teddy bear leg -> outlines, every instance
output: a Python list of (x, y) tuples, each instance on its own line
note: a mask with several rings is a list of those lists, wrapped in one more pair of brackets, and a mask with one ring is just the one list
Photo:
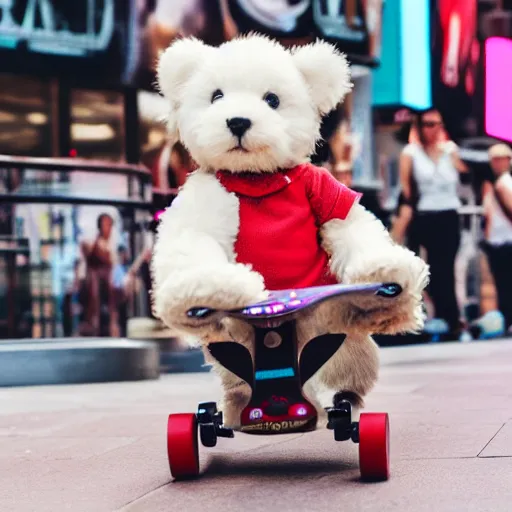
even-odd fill
[(239, 430), (241, 419), (241, 413), (248, 403), (250, 398), (251, 391), (249, 386), (244, 382), (240, 382), (239, 385), (234, 388), (226, 390), (220, 404), (220, 409), (223, 413), (223, 417), (224, 425), (235, 430)]
[(363, 397), (354, 392), (346, 390), (339, 391), (334, 387), (331, 388), (320, 381), (314, 383), (314, 401), (316, 406), (320, 408), (319, 413), (320, 417), (326, 418), (327, 411), (333, 407), (337, 407), (342, 401), (349, 401), (352, 409), (352, 421), (359, 421), (360, 410), (364, 405)]
[(227, 370), (217, 362), (212, 362), (212, 370), (220, 377), (222, 390), (222, 395), (219, 401), (218, 408), (223, 414), (223, 422), (226, 427), (238, 430), (240, 426), (241, 413), (248, 403), (251, 396), (251, 388), (246, 382)]
[(343, 400), (348, 400), (352, 406), (352, 417), (354, 422), (359, 420), (360, 410), (364, 405), (364, 398), (377, 382), (379, 364), (378, 353), (378, 346), (368, 334), (349, 334), (343, 344), (331, 359), (322, 367), (314, 378), (313, 386), (315, 390), (316, 400), (322, 408), (326, 409), (337, 405)]
[(250, 386), (245, 382), (241, 380), (236, 376), (222, 367), (218, 363), (214, 363), (214, 371), (221, 376), (222, 392), (222, 396), (219, 402), (219, 409), (223, 414), (223, 421), (225, 426), (237, 430), (240, 428), (241, 413), (250, 400), (251, 392)]

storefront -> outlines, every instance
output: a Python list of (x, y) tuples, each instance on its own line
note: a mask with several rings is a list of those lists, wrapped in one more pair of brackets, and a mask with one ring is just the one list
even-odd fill
[(0, 140), (0, 154), (47, 157), (76, 156), (114, 161), (125, 160), (132, 163), (138, 163), (137, 109), (136, 94), (129, 81), (135, 34), (131, 29), (136, 16), (135, 3), (127, 1), (123, 3), (112, 0), (76, 1), (71, 9), (66, 2), (13, 0), (0, 4), (0, 121), (2, 125), (2, 136)]
[(0, 304), (0, 338), (80, 336), (126, 336), (127, 316), (148, 316), (150, 311), (148, 288), (148, 263), (147, 252), (152, 246), (150, 228), (152, 201), (151, 175), (144, 167), (76, 159), (10, 157), (0, 157), (0, 193), (2, 234), (0, 238)]
[[(3, 282), (2, 293), (9, 298), (15, 290), (25, 297), (27, 321), (20, 322), (11, 310), (5, 310), (6, 336), (52, 336), (85, 334), (83, 317), (90, 317), (85, 303), (76, 307), (76, 290), (81, 286), (91, 303), (95, 285), (88, 277), (87, 244), (101, 236), (100, 225), (107, 216), (110, 220), (109, 249), (119, 261), (135, 263), (147, 247), (152, 214), (168, 205), (194, 164), (182, 146), (168, 144), (165, 123), (166, 102), (154, 91), (156, 58), (177, 36), (195, 36), (214, 46), (250, 30), (262, 31), (289, 45), (306, 43), (321, 37), (337, 45), (352, 62), (355, 88), (337, 113), (327, 141), (327, 154), (321, 163), (350, 174), (353, 187), (367, 192), (364, 197), (372, 199), (379, 187), (373, 156), (371, 104), (371, 67), (379, 65), (382, 0), (359, 0), (280, 2), (274, 4), (260, 0), (125, 0), (78, 0), (72, 3), (53, 0), (13, 0), (0, 3), (0, 156), (1, 196), (0, 221), (4, 268), (15, 269), (17, 281)], [(134, 313), (148, 315), (149, 306), (140, 293), (130, 307)], [(75, 307), (81, 308), (82, 321), (73, 321)], [(103, 334), (115, 334), (103, 321)]]
[[(122, 335), (126, 330), (126, 313), (148, 316), (150, 307), (139, 272), (129, 296), (123, 296), (115, 287), (133, 264), (141, 265), (141, 254), (152, 244), (148, 230), (152, 217), (152, 178), (147, 169), (138, 166), (140, 151), (137, 87), (132, 81), (137, 51), (137, 2), (106, 0), (79, 0), (71, 3), (52, 0), (12, 0), (0, 3), (0, 243), (0, 266), (8, 279), (2, 280), (0, 325), (1, 337), (45, 337), (81, 335)], [(101, 267), (101, 257), (109, 263)], [(99, 243), (106, 245), (98, 252)]]
[(354, 67), (356, 89), (346, 105), (354, 105), (354, 112), (345, 109), (344, 133), (347, 159), (343, 165), (353, 171), (354, 185), (373, 188), (378, 180), (370, 155), (373, 148), (370, 111), (371, 79), (368, 69), (379, 64), (381, 49), (381, 17), (383, 0), (341, 0), (334, 2), (315, 0), (271, 3), (259, 0), (191, 0), (175, 2), (160, 0), (148, 1), (80, 0), (72, 10), (65, 3), (48, 0), (42, 1), (15, 0), (0, 4), (0, 122), (3, 128), (0, 140), (0, 154), (40, 157), (79, 157), (133, 163), (142, 162), (151, 169), (158, 199), (163, 205), (193, 165), (181, 148), (168, 148), (162, 116), (166, 109), (154, 89), (154, 66), (159, 53), (178, 36), (195, 36), (214, 46), (251, 29), (266, 33), (288, 45), (305, 43), (320, 37), (334, 43), (347, 54)]

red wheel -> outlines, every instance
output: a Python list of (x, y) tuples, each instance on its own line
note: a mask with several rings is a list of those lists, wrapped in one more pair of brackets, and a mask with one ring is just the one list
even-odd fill
[(390, 448), (389, 421), (387, 413), (362, 413), (360, 417), (359, 428), (359, 459), (361, 476), (363, 480), (380, 481), (389, 479), (389, 458)]
[(196, 414), (171, 414), (168, 419), (167, 440), (167, 446), (170, 471), (172, 475), (175, 479), (189, 478), (199, 475), (198, 436), (198, 430)]

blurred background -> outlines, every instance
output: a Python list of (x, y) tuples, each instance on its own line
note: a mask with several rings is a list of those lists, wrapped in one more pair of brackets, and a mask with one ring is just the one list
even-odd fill
[[(351, 59), (355, 87), (345, 103), (323, 119), (321, 140), (311, 160), (329, 169), (339, 180), (364, 193), (363, 203), (390, 228), (398, 241), (419, 252), (436, 267), (435, 283), (426, 296), (429, 318), (425, 332), (417, 336), (380, 337), (380, 345), (451, 340), (467, 341), (507, 335), (512, 319), (512, 278), (512, 189), (498, 186), (501, 175), (510, 173), (510, 156), (505, 145), (488, 153), (498, 143), (512, 144), (512, 0), (73, 0), (0, 0), (0, 338), (122, 337), (159, 340), (175, 351), (184, 346), (151, 316), (149, 260), (159, 212), (169, 205), (195, 163), (181, 145), (169, 145), (164, 129), (165, 102), (154, 89), (156, 57), (177, 37), (194, 35), (215, 46), (249, 30), (266, 33), (287, 45), (302, 44), (321, 38), (336, 44)], [(432, 235), (432, 209), (424, 212), (422, 195), (438, 187), (441, 202), (445, 178), (455, 168), (455, 225), (440, 236)], [(432, 186), (425, 188), (425, 159), (433, 136), (450, 148), (452, 167), (429, 177)], [(416, 184), (416, 200), (405, 190)]]

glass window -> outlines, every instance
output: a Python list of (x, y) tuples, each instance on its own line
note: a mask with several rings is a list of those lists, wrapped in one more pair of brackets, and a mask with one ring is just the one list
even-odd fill
[(52, 103), (51, 84), (45, 81), (27, 77), (1, 73), (0, 78), (0, 154), (37, 157), (53, 155), (52, 141), (52, 136), (54, 132), (52, 128)]
[(114, 91), (95, 91), (78, 89), (71, 92), (71, 146), (75, 156), (83, 158), (116, 161), (124, 161), (124, 99), (122, 93)]

